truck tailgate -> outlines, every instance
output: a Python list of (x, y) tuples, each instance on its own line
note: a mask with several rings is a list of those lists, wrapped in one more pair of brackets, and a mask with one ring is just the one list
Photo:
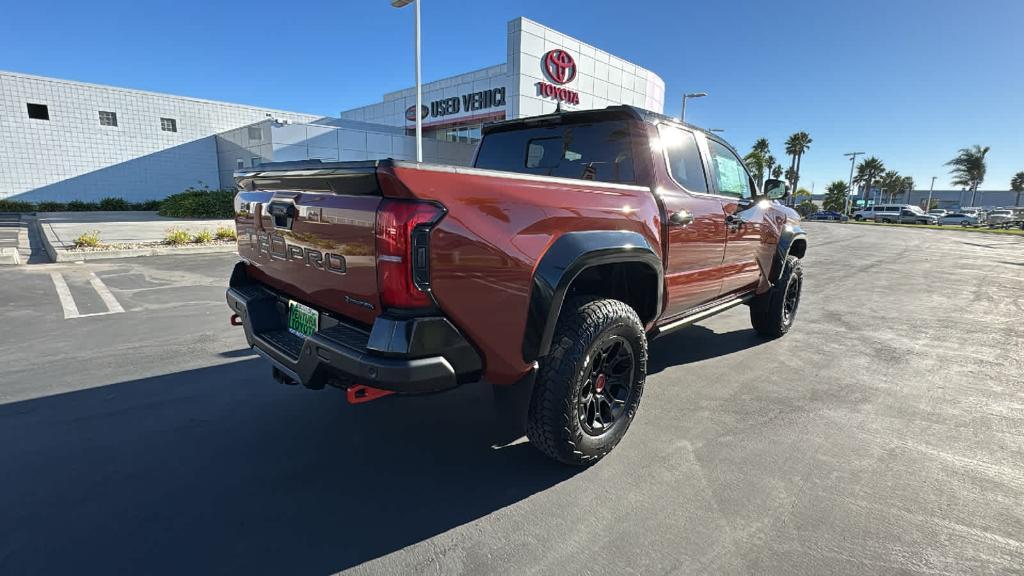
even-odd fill
[(236, 175), (241, 190), (235, 198), (236, 222), (239, 254), (250, 263), (249, 273), (252, 278), (282, 292), (290, 298), (309, 306), (339, 314), (366, 324), (371, 324), (380, 311), (375, 254), (375, 221), (377, 208), (382, 200), (374, 168), (361, 163), (352, 163), (351, 171), (325, 176), (310, 174), (309, 178), (275, 178), (273, 172), (254, 172)]

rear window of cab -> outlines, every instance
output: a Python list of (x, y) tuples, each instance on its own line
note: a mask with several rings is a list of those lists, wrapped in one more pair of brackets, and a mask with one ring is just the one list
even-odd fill
[(602, 121), (591, 123), (573, 123), (515, 129), (488, 133), (481, 142), (475, 165), (478, 168), (606, 182), (631, 184), (636, 182), (631, 138), (628, 124), (624, 121)]

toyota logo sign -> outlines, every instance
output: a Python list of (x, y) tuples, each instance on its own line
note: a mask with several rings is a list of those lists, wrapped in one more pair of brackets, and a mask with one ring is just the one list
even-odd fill
[(543, 61), (545, 70), (549, 78), (557, 84), (566, 84), (572, 81), (576, 75), (576, 64), (572, 56), (567, 52), (561, 49), (555, 49), (546, 53)]
[[(406, 109), (405, 114), (406, 119), (410, 121), (416, 121), (415, 104)], [(426, 118), (430, 112), (430, 108), (425, 105), (421, 105), (421, 118)]]

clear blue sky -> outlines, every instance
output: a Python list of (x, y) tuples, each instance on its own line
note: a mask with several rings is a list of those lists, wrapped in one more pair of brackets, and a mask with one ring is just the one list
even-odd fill
[[(1010, 176), (1024, 166), (1024, 0), (863, 0), (855, 3), (828, 0), (644, 1), (483, 1), (423, 0), (424, 80), (436, 79), (505, 61), (506, 22), (522, 14), (657, 72), (666, 80), (668, 114), (678, 115), (677, 96), (684, 91), (707, 91), (711, 95), (688, 105), (689, 121), (718, 129), (738, 148), (745, 152), (757, 136), (769, 137), (776, 157), (782, 158), (784, 137), (797, 130), (809, 131), (814, 141), (803, 163), (801, 184), (821, 192), (829, 180), (848, 178), (849, 165), (841, 153), (866, 150), (926, 188), (932, 176), (940, 176), (935, 188), (948, 188), (949, 178), (943, 164), (960, 148), (974, 144), (991, 145), (989, 175), (981, 189), (1007, 189)], [(145, 1), (55, 2), (9, 2), (0, 25), (0, 69), (327, 115), (380, 100), (382, 93), (412, 85), (412, 7), (396, 11), (386, 0), (221, 3), (204, 0)]]

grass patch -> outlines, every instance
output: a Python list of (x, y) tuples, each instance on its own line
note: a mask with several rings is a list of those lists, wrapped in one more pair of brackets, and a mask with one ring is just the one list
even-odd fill
[(73, 246), (76, 248), (95, 248), (100, 246), (100, 232), (97, 230), (84, 233), (73, 240)]
[(964, 227), (957, 225), (946, 225), (942, 226), (934, 225), (910, 224), (891, 224), (850, 220), (849, 222), (855, 224), (862, 225), (886, 227), (898, 227), (920, 229), (927, 229), (995, 234), (1014, 235), (1024, 236), (1024, 231), (1016, 228), (1010, 229), (979, 227), (980, 228)]
[(172, 229), (167, 230), (165, 237), (165, 243), (177, 246), (188, 244), (192, 241), (192, 235), (187, 230), (179, 229)]
[(221, 240), (236, 240), (237, 236), (236, 230), (232, 227), (222, 226), (216, 229), (215, 235), (216, 239)]

